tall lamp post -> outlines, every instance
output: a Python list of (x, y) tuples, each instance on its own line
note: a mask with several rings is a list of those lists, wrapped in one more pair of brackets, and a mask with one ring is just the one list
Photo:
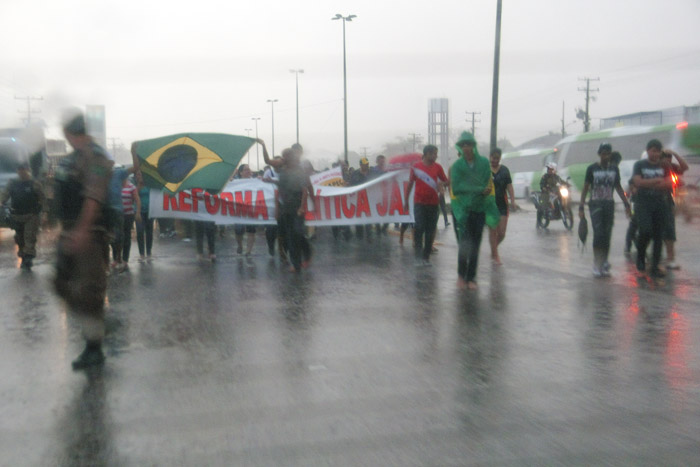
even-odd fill
[(275, 157), (275, 147), (274, 126), (274, 103), (279, 101), (277, 100), (279, 99), (268, 99), (267, 102), (271, 103), (271, 110), (272, 116), (271, 120), (272, 136), (272, 157)]
[(493, 151), (497, 146), (497, 131), (498, 109), (499, 78), (500, 58), (501, 17), (502, 13), (502, 0), (498, 0), (497, 3), (496, 29), (495, 36), (494, 63), (492, 97), (491, 120), (490, 151)]
[(352, 15), (344, 16), (340, 14), (336, 14), (331, 20), (342, 20), (343, 24), (343, 71), (344, 93), (344, 159), (347, 164), (348, 160), (348, 142), (347, 119), (347, 84), (346, 61), (346, 51), (345, 28), (345, 23), (357, 17), (356, 15)]
[[(243, 130), (247, 133), (248, 138), (249, 136), (250, 138), (250, 131), (251, 133), (252, 129), (247, 128)], [(250, 153), (248, 150), (248, 164), (250, 167)]]
[(289, 72), (295, 74), (296, 90), (296, 143), (299, 144), (299, 98), (298, 77), (299, 73), (304, 73), (304, 69), (293, 69)]
[[(256, 141), (258, 138), (258, 122), (260, 119), (260, 117), (253, 117), (252, 119), (255, 123), (255, 131)], [(259, 146), (260, 145), (256, 144), (256, 150), (257, 168), (258, 172), (260, 170), (259, 157)]]

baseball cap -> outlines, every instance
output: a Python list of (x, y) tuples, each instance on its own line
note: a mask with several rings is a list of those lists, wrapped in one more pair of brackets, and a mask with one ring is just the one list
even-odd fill
[(369, 161), (368, 158), (364, 157), (360, 159), (360, 164), (363, 165), (369, 165)]

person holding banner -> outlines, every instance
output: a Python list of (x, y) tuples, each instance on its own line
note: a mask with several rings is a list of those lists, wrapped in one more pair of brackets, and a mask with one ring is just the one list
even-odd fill
[[(234, 227), (235, 236), (237, 244), (237, 254), (243, 254), (243, 241), (244, 233), (247, 233), (247, 238), (245, 254), (247, 256), (251, 255), (255, 240), (256, 232), (256, 227), (252, 225), (235, 224)], [(248, 164), (242, 164), (239, 168), (238, 173), (239, 179), (250, 179), (252, 176), (252, 172)]]
[(429, 259), (432, 249), (439, 213), (439, 198), (440, 184), (447, 184), (447, 178), (441, 165), (436, 162), (438, 154), (438, 148), (432, 144), (424, 147), (422, 160), (411, 167), (409, 183), (405, 193), (404, 209), (407, 213), (409, 209), (409, 196), (415, 183), (414, 204), (414, 217), (415, 221), (414, 240), (414, 247), (417, 261), (422, 265), (430, 265)]
[(450, 167), (450, 188), (453, 196), (452, 207), (456, 222), (456, 229), (459, 246), (458, 255), (458, 287), (473, 290), (477, 289), (476, 276), (479, 251), (485, 223), (490, 227), (495, 228), (500, 220), (500, 214), (495, 202), (494, 187), (489, 160), (479, 154), (474, 136), (465, 130), (460, 137), (455, 146), (461, 157)]
[(262, 145), (265, 163), (279, 170), (279, 211), (280, 226), (287, 244), (287, 250), (291, 263), (290, 272), (299, 272), (302, 267), (309, 267), (312, 252), (309, 242), (306, 237), (305, 220), (308, 198), (314, 199), (313, 188), (308, 175), (304, 171), (300, 163), (299, 152), (289, 148), (282, 151), (282, 160), (271, 160), (263, 140), (257, 139), (258, 143)]

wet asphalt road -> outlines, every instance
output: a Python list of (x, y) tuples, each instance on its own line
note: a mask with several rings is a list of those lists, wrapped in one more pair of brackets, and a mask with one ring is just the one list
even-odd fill
[(410, 243), (401, 248), (394, 234), (367, 242), (334, 242), (327, 228), (319, 231), (312, 268), (294, 275), (268, 255), (261, 236), (250, 259), (236, 255), (232, 235), (218, 242), (218, 263), (197, 262), (192, 243), (156, 238), (153, 264), (139, 264), (132, 259), (130, 271), (110, 277), (106, 366), (101, 370), (73, 373), (69, 364), (82, 348), (79, 330), (50, 290), (52, 245), (46, 234), (33, 273), (17, 270), (10, 231), (0, 230), (0, 465), (254, 465), (462, 466), (476, 465), (699, 465), (700, 437), (700, 224), (678, 223), (678, 257), (684, 268), (660, 282), (635, 278), (634, 267), (622, 254), (625, 217), (618, 211), (610, 280), (591, 277), (591, 251), (579, 252), (576, 237), (557, 223), (546, 234), (534, 231), (534, 212), (514, 213), (501, 251), (505, 266), (492, 267), (484, 238), (476, 292), (456, 290), (456, 247), (451, 230), (441, 229), (432, 267), (415, 267)]

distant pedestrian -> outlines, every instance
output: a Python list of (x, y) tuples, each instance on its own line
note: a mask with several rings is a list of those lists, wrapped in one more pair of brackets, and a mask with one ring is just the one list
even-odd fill
[(631, 208), (621, 185), (619, 168), (611, 163), (612, 155), (612, 146), (608, 143), (603, 143), (599, 145), (598, 154), (600, 161), (590, 165), (586, 171), (579, 209), (579, 215), (581, 219), (585, 219), (585, 208), (586, 200), (589, 190), (591, 194), (589, 205), (593, 235), (593, 251), (594, 255), (593, 276), (598, 277), (609, 276), (611, 267), (608, 260), (610, 248), (610, 243), (614, 221), (614, 204), (613, 195), (615, 191), (623, 202), (627, 216), (631, 217)]
[[(352, 173), (350, 180), (350, 186), (357, 186), (365, 183), (370, 180), (370, 175), (369, 161), (366, 157), (360, 158), (360, 168)], [(359, 239), (366, 238), (367, 242), (371, 242), (371, 224), (361, 224), (355, 226), (355, 236)]]
[[(236, 224), (234, 227), (235, 236), (237, 244), (237, 254), (243, 254), (244, 233), (247, 233), (247, 241), (245, 251), (245, 255), (247, 256), (251, 255), (255, 240), (256, 234), (256, 226), (249, 224)], [(252, 175), (252, 172), (248, 164), (242, 164), (238, 171), (239, 179), (251, 179)]]
[(137, 218), (136, 225), (137, 243), (140, 255), (139, 260), (140, 262), (152, 260), (152, 249), (153, 241), (154, 219), (149, 217), (150, 194), (150, 188), (144, 185), (143, 180), (139, 173), (137, 177), (139, 192), (139, 198), (141, 207), (140, 212), (140, 222)]
[(36, 245), (40, 224), (40, 217), (45, 208), (45, 202), (44, 191), (40, 182), (32, 178), (29, 162), (19, 163), (17, 170), (18, 178), (10, 180), (0, 198), (0, 205), (10, 201), (12, 227), (15, 231), (14, 240), (18, 247), (17, 255), (21, 260), (21, 268), (31, 270), (36, 253)]
[(112, 172), (112, 176), (110, 180), (107, 203), (108, 222), (112, 252), (112, 260), (111, 267), (119, 273), (125, 270), (122, 258), (124, 227), (124, 210), (122, 198), (122, 192), (123, 184), (133, 170), (122, 167), (115, 167)]
[(480, 155), (476, 146), (476, 141), (471, 133), (464, 131), (455, 145), (460, 157), (450, 168), (450, 188), (454, 197), (452, 201), (452, 211), (455, 218), (458, 241), (458, 280), (457, 284), (459, 288), (477, 289), (476, 279), (479, 251), (485, 225), (496, 226), (500, 218), (495, 204), (493, 184), (489, 161)]
[(447, 178), (441, 165), (436, 162), (438, 154), (438, 148), (432, 144), (424, 147), (422, 160), (413, 165), (410, 170), (409, 182), (405, 192), (404, 211), (409, 213), (409, 198), (412, 189), (415, 183), (414, 204), (414, 219), (415, 223), (414, 240), (414, 247), (416, 258), (421, 264), (428, 265), (434, 239), (439, 213), (439, 186), (447, 183)]
[(121, 261), (124, 268), (128, 268), (132, 239), (132, 234), (134, 223), (141, 221), (141, 203), (138, 190), (128, 177), (123, 183), (121, 194), (123, 210), (123, 227), (122, 238)]
[(513, 211), (517, 210), (511, 176), (509, 169), (501, 163), (502, 152), (500, 148), (494, 148), (489, 157), (490, 164), (493, 180), (495, 195), (495, 200), (500, 216), (498, 225), (493, 228), (489, 228), (489, 240), (491, 251), (491, 257), (494, 264), (498, 265), (502, 264), (498, 250), (498, 247), (505, 237), (507, 228), (509, 212), (509, 204)]
[[(677, 240), (676, 235), (675, 221), (676, 207), (674, 200), (675, 191), (677, 187), (681, 175), (687, 171), (689, 167), (686, 161), (677, 153), (669, 149), (663, 149), (661, 157), (661, 164), (670, 169), (672, 177), (672, 187), (666, 193), (666, 200), (668, 207), (666, 212), (667, 216), (666, 228), (663, 235), (667, 253), (665, 265), (667, 269), (680, 269), (680, 264), (676, 261), (675, 248), (675, 244)], [(678, 163), (673, 162), (674, 156)]]
[[(274, 257), (275, 251), (275, 245), (277, 242), (280, 257), (283, 262), (287, 262), (287, 253), (281, 229), (279, 226), (279, 198), (278, 193), (279, 175), (277, 171), (274, 167), (267, 165), (263, 174), (263, 182), (275, 184), (275, 201), (276, 225), (265, 226), (265, 232), (269, 255)], [(280, 156), (275, 156), (274, 160), (282, 161)]]
[(644, 274), (646, 270), (646, 250), (649, 243), (653, 240), (652, 259), (650, 273), (651, 277), (665, 277), (665, 272), (660, 266), (663, 237), (668, 219), (669, 206), (667, 200), (667, 192), (672, 189), (671, 168), (661, 164), (662, 144), (658, 139), (652, 139), (647, 144), (648, 159), (636, 161), (633, 168), (633, 178), (634, 184), (637, 188), (637, 200), (635, 205), (636, 215), (639, 231), (638, 248), (636, 266), (640, 274)]
[(73, 114), (64, 124), (64, 134), (74, 151), (60, 161), (55, 175), (56, 189), (55, 196), (63, 229), (58, 242), (55, 286), (59, 296), (65, 300), (70, 310), (80, 322), (86, 343), (85, 349), (72, 364), (74, 370), (102, 364), (105, 358), (102, 349), (102, 342), (105, 333), (104, 318), (104, 307), (106, 291), (106, 253), (108, 246), (107, 219), (105, 208), (113, 163), (108, 157), (106, 151), (94, 142), (86, 133), (85, 121), (82, 114)]

